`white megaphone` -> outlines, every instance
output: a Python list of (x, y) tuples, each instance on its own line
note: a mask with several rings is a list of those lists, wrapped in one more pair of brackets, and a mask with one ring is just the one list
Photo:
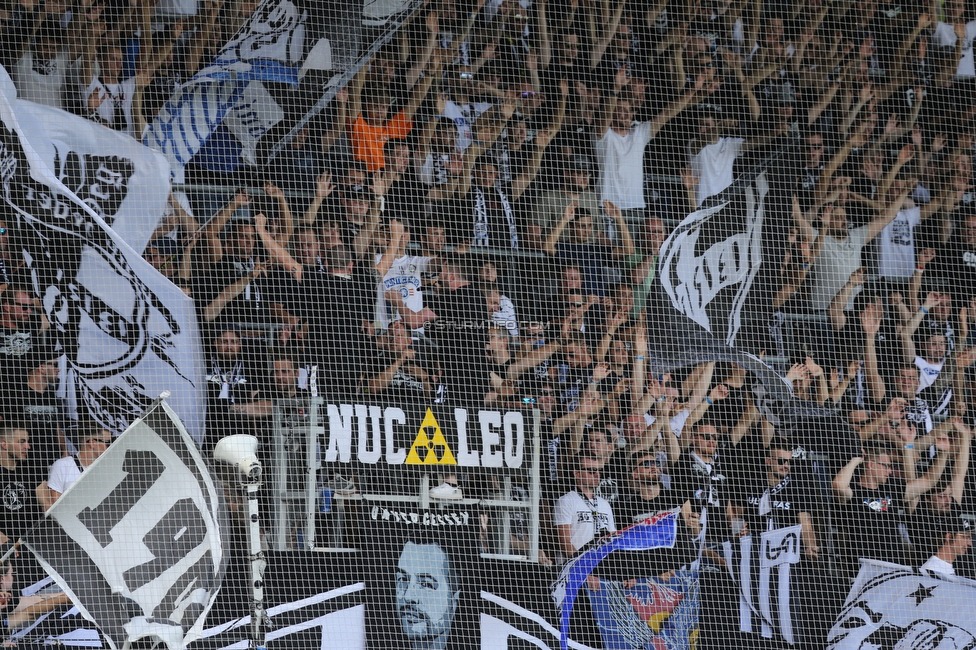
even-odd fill
[(254, 482), (260, 480), (262, 472), (262, 466), (256, 455), (258, 441), (256, 437), (250, 435), (240, 434), (225, 437), (218, 441), (213, 452), (213, 456), (217, 460), (237, 467), (245, 479), (250, 482)]

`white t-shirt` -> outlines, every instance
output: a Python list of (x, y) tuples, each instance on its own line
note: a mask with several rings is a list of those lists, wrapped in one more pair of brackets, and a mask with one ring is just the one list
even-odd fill
[(955, 576), (955, 571), (953, 565), (938, 557), (933, 554), (920, 568), (923, 570), (948, 576)]
[[(675, 414), (669, 421), (671, 429), (675, 436), (680, 439), (684, 427), (691, 413), (689, 409), (683, 409)], [(657, 418), (649, 413), (645, 413), (644, 416), (645, 426), (648, 427), (652, 426)]]
[(600, 201), (609, 200), (622, 210), (629, 209), (640, 209), (646, 207), (643, 189), (643, 160), (646, 147), (652, 138), (650, 122), (643, 122), (631, 128), (626, 135), (621, 135), (611, 128), (595, 144), (597, 162), (601, 178)]
[(916, 392), (916, 395), (932, 385), (938, 378), (944, 366), (944, 361), (937, 364), (929, 362), (920, 356), (916, 356), (914, 360), (914, 364), (918, 370), (919, 382)]
[(447, 184), (450, 180), (450, 176), (447, 170), (447, 165), (450, 161), (449, 156), (442, 154), (428, 154), (423, 164), (418, 170), (418, 177), (421, 182), (428, 186), (439, 186)]
[(59, 109), (64, 109), (63, 95), (70, 65), (66, 54), (60, 53), (50, 61), (36, 61), (32, 52), (27, 51), (15, 65), (12, 74), (19, 98)]
[(53, 463), (50, 468), (47, 482), (50, 489), (62, 494), (81, 476), (81, 472), (74, 457), (69, 456), (61, 458)]
[(456, 146), (459, 151), (465, 151), (473, 140), (472, 125), (476, 119), (492, 107), (491, 103), (479, 103), (460, 105), (448, 100), (442, 117), (452, 120), (456, 125), (458, 132)]
[(135, 87), (135, 78), (133, 77), (115, 84), (103, 84), (97, 77), (92, 81), (84, 92), (83, 99), (87, 107), (88, 98), (96, 91), (102, 95), (106, 94), (110, 96), (96, 109), (99, 115), (107, 124), (112, 125), (114, 115), (119, 111), (121, 112), (115, 117), (124, 121), (124, 127), (119, 130), (135, 138), (134, 126), (132, 115), (132, 104)]
[(501, 294), (499, 302), (499, 309), (492, 314), (491, 319), (492, 324), (506, 329), (510, 335), (517, 338), (519, 335), (518, 322), (515, 307), (511, 299)]
[(399, 290), (405, 306), (415, 312), (423, 310), (423, 294), (421, 290), (422, 279), (421, 274), (425, 272), (431, 258), (422, 256), (405, 255), (395, 260), (379, 284), (377, 290), (378, 320), (384, 329), (389, 326), (392, 314), (386, 303), (385, 292), (391, 290)]
[[(966, 34), (963, 44), (962, 55), (957, 67), (956, 74), (960, 76), (976, 76), (976, 65), (974, 65), (973, 42), (976, 37), (976, 21), (971, 21), (966, 24)], [(933, 43), (939, 46), (955, 48), (957, 41), (953, 24), (943, 22), (939, 22), (933, 34)]]
[(593, 540), (607, 533), (616, 531), (614, 517), (610, 503), (598, 495), (593, 501), (587, 499), (574, 490), (563, 495), (557, 500), (553, 520), (555, 525), (571, 525), (571, 542), (576, 550)]
[[(813, 310), (826, 311), (831, 301), (844, 286), (855, 271), (861, 267), (861, 251), (867, 242), (868, 226), (864, 226), (849, 230), (847, 238), (842, 242), (826, 234), (820, 255), (813, 264), (806, 282), (810, 283), (810, 303)], [(859, 292), (854, 291), (847, 307), (852, 308), (853, 296)]]
[(881, 277), (892, 279), (910, 279), (915, 271), (914, 228), (921, 223), (920, 210), (918, 206), (899, 211), (897, 215), (880, 233), (879, 272)]
[(706, 198), (718, 194), (734, 182), (733, 171), (734, 163), (740, 152), (744, 142), (744, 138), (735, 138), (721, 137), (718, 142), (704, 147), (692, 158), (692, 169), (700, 178), (696, 191), (696, 204), (701, 205)]

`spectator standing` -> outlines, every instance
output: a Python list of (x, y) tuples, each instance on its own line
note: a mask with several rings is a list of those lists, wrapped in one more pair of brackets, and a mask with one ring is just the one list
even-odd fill
[(643, 161), (646, 147), (663, 126), (689, 105), (704, 84), (704, 77), (698, 77), (694, 86), (685, 92), (673, 103), (651, 120), (633, 125), (634, 114), (632, 97), (620, 97), (625, 86), (629, 83), (626, 66), (619, 68), (614, 77), (612, 92), (604, 100), (597, 120), (595, 149), (600, 176), (600, 202), (609, 201), (628, 214), (632, 212), (639, 217), (645, 207)]
[(47, 480), (40, 485), (37, 493), (41, 506), (47, 511), (67, 489), (73, 485), (85, 470), (99, 457), (106, 451), (113, 440), (112, 432), (100, 427), (93, 427), (86, 434), (76, 455), (69, 455), (59, 459), (51, 465)]
[[(869, 558), (898, 563), (905, 555), (899, 528), (919, 497), (936, 485), (946, 464), (945, 450), (941, 448), (937, 459), (925, 476), (907, 481), (893, 475), (893, 454), (891, 448), (876, 442), (865, 446), (864, 455), (852, 458), (835, 476), (832, 483), (835, 500), (841, 507), (841, 526), (846, 536), (845, 557), (848, 576), (852, 577), (858, 571), (858, 558)], [(907, 445), (902, 456), (906, 476), (915, 476), (914, 461), (917, 456)]]

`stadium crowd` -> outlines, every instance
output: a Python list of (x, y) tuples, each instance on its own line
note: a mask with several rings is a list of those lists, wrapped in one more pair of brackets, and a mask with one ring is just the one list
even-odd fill
[[(653, 565), (661, 575), (695, 560), (697, 537), (704, 556), (702, 643), (715, 648), (738, 627), (739, 606), (722, 543), (781, 527), (802, 526), (802, 570), (798, 571), (804, 645), (819, 646), (833, 617), (817, 616), (847, 592), (824, 593), (856, 573), (858, 558), (873, 558), (975, 577), (968, 519), (976, 483), (970, 470), (976, 349), (967, 335), (976, 314), (976, 206), (972, 161), (976, 145), (976, 18), (965, 1), (584, 0), (436, 0), (423, 9), (264, 170), (228, 170), (199, 159), (187, 169), (188, 183), (234, 188), (218, 207), (211, 194), (177, 191), (144, 257), (192, 297), (208, 343), (208, 446), (228, 432), (252, 431), (266, 441), (274, 399), (313, 394), (334, 402), (437, 404), (542, 411), (550, 461), (543, 560), (559, 565), (597, 537), (661, 510), (681, 510), (683, 542)], [(19, 1), (0, 9), (1, 56), (23, 98), (61, 107), (137, 137), (172, 93), (237, 30), (254, 2), (201, 1), (198, 16), (173, 20), (152, 12), (149, 2)], [(755, 402), (746, 370), (731, 362), (709, 362), (661, 375), (649, 360), (682, 332), (658, 280), (659, 252), (674, 225), (758, 164), (768, 168), (762, 267), (750, 293), (738, 349), (771, 358), (797, 396), (831, 415), (772, 422)], [(9, 215), (0, 226), (0, 340), (6, 430), (0, 441), (0, 474), (23, 502), (73, 444), (98, 445), (107, 432), (84, 425), (72, 436), (56, 388), (59, 356), (42, 344), (46, 320), (27, 278), (18, 276), (17, 222)], [(452, 501), (490, 488), (481, 477), (448, 474), (430, 497)], [(3, 536), (14, 540), (28, 518), (4, 499)], [(332, 486), (347, 494), (363, 488), (362, 477), (334, 475)], [(30, 457), (40, 474), (16, 478)]]

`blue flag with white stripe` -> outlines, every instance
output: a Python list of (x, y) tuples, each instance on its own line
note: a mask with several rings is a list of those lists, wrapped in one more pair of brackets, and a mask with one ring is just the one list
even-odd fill
[(145, 144), (163, 153), (170, 164), (174, 181), (183, 182), (183, 169), (229, 113), (234, 110), (251, 84), (266, 81), (297, 85), (299, 72), (305, 56), (306, 24), (308, 12), (290, 0), (264, 0), (232, 40), (226, 44), (210, 65), (198, 72), (161, 108), (143, 138)]
[(568, 562), (563, 568), (559, 577), (552, 587), (552, 596), (556, 604), (560, 609), (560, 642), (561, 650), (568, 650), (569, 626), (573, 608), (578, 592), (597, 565), (615, 551), (639, 551), (673, 547), (677, 537), (678, 512), (670, 511), (650, 518), (597, 540), (594, 545)]

